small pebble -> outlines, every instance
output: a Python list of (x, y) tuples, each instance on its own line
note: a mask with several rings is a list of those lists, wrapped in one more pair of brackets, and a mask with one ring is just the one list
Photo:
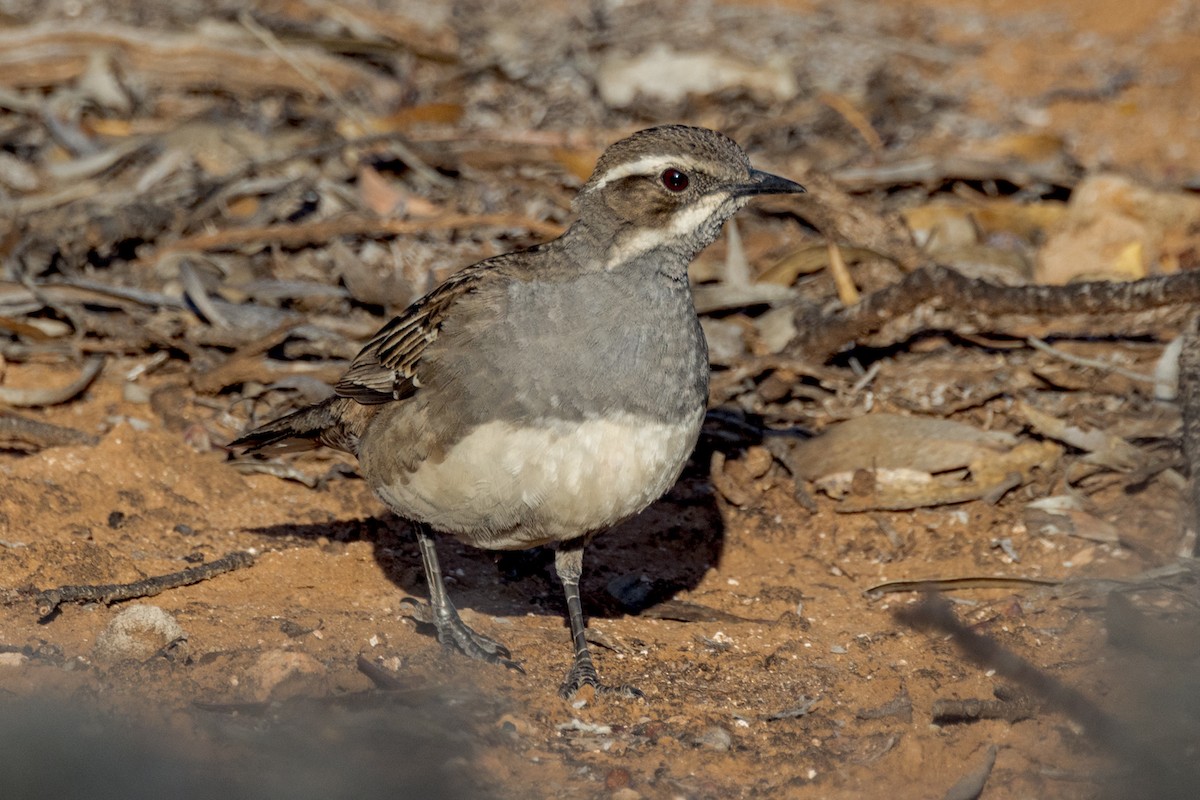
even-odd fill
[(697, 738), (697, 742), (701, 745), (717, 752), (727, 752), (731, 747), (733, 742), (731, 732), (720, 726), (712, 726)]
[(609, 771), (605, 779), (605, 786), (610, 792), (629, 787), (632, 781), (632, 778), (628, 770), (623, 768), (615, 768)]
[(536, 731), (530, 723), (523, 719), (510, 714), (503, 714), (497, 722), (497, 727), (504, 731), (509, 732), (517, 736), (530, 736)]
[(130, 382), (126, 382), (123, 386), (123, 397), (126, 402), (137, 404), (146, 404), (150, 402), (150, 393), (148, 389), (140, 384)]
[(643, 574), (626, 573), (611, 579), (606, 586), (608, 593), (626, 607), (633, 609), (639, 609), (645, 606), (653, 588), (653, 582)]
[(302, 684), (304, 679), (321, 679), (328, 671), (321, 663), (311, 656), (303, 652), (274, 649), (262, 653), (246, 675), (254, 699), (260, 701), (271, 699), (280, 699), (281, 687), (291, 679), (298, 678)]
[(749, 477), (753, 479), (758, 479), (765, 475), (772, 465), (775, 457), (764, 447), (755, 445), (748, 447), (742, 459)]

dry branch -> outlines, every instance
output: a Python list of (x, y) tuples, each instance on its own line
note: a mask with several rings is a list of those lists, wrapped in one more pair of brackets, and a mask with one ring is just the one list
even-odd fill
[(928, 264), (899, 281), (864, 298), (859, 304), (827, 313), (816, 307), (801, 308), (796, 315), (797, 334), (788, 347), (788, 353), (818, 360), (827, 359), (849, 343), (876, 332), (886, 324), (927, 305), (948, 314), (954, 329), (978, 329), (980, 321), (1004, 315), (1029, 315), (1051, 318), (1074, 314), (1097, 315), (1119, 314), (1200, 303), (1200, 270), (1124, 283), (1099, 281), (1060, 286), (1033, 285), (1004, 287), (967, 277), (948, 267)]
[(1190, 478), (1190, 523), (1194, 529), (1200, 527), (1200, 316), (1196, 316), (1184, 336), (1179, 365), (1179, 396), (1182, 408), (1183, 423), (1182, 430), (1182, 449), (1189, 468)]
[(203, 565), (164, 575), (156, 576), (124, 584), (84, 585), (68, 585), (40, 592), (35, 597), (38, 614), (43, 619), (54, 613), (61, 604), (71, 602), (101, 602), (106, 604), (136, 598), (154, 596), (170, 589), (193, 584), (221, 574), (251, 565), (255, 559), (250, 553), (238, 551)]
[(30, 419), (12, 414), (0, 413), (0, 450), (12, 450), (24, 452), (36, 452), (49, 447), (76, 445), (94, 445), (98, 443), (98, 438), (75, 429)]

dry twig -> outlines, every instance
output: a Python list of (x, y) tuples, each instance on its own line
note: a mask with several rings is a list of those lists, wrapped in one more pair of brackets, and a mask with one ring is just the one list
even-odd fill
[(228, 250), (251, 244), (272, 245), (293, 248), (315, 243), (324, 243), (343, 236), (360, 236), (371, 237), (402, 236), (433, 231), (488, 227), (515, 228), (526, 230), (540, 237), (552, 238), (562, 233), (562, 226), (514, 214), (468, 215), (451, 214), (428, 219), (414, 220), (383, 219), (351, 216), (300, 224), (285, 224), (251, 228), (238, 228), (202, 234), (177, 240), (160, 248), (150, 261), (159, 261), (165, 254), (183, 251), (207, 251)]
[(103, 369), (104, 357), (97, 356), (89, 359), (84, 365), (80, 377), (63, 387), (51, 388), (23, 389), (8, 387), (0, 387), (0, 404), (6, 404), (13, 407), (37, 407), (57, 405), (68, 401), (87, 389)]
[(1190, 480), (1190, 523), (1193, 529), (1200, 527), (1200, 316), (1196, 316), (1184, 336), (1179, 365), (1179, 396), (1182, 408), (1183, 423), (1182, 440), (1183, 453), (1189, 466)]
[(122, 584), (86, 585), (67, 585), (40, 592), (35, 596), (38, 615), (44, 619), (53, 614), (62, 603), (75, 602), (79, 603), (98, 602), (107, 604), (130, 599), (154, 596), (170, 589), (197, 583), (215, 576), (251, 565), (254, 561), (254, 556), (247, 552), (239, 551), (227, 555), (212, 562), (180, 571)]
[(1026, 343), (1030, 346), (1053, 357), (1071, 364), (1102, 370), (1136, 381), (1153, 385), (1157, 379), (1153, 376), (1125, 369), (1114, 364), (1102, 360), (1086, 358), (1069, 353), (1054, 347), (1045, 341), (1037, 337), (1030, 336), (1026, 338)]
[[(109, 24), (97, 26), (94, 22), (64, 25), (61, 21), (50, 24), (8, 29), (0, 37), (0, 85), (15, 87), (59, 85), (77, 80), (86, 71), (92, 52), (112, 51), (125, 71), (150, 76), (159, 86), (184, 90), (217, 87), (233, 95), (281, 91), (313, 96), (313, 85), (278, 56), (263, 49), (191, 33), (175, 34)], [(338, 92), (366, 91), (380, 98), (394, 92), (380, 76), (356, 64), (310, 48), (303, 49), (303, 61)]]
[(0, 413), (0, 450), (13, 450), (25, 452), (35, 452), (50, 447), (76, 445), (94, 445), (98, 443), (97, 437), (71, 428), (34, 420), (11, 414)]

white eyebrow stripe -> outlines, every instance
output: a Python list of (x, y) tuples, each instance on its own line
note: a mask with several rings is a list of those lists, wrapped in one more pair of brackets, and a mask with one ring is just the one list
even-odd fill
[(600, 176), (592, 186), (592, 190), (598, 190), (610, 183), (632, 175), (651, 175), (671, 167), (679, 168), (686, 171), (698, 169), (698, 162), (686, 156), (653, 155), (644, 157), (635, 161), (615, 166)]

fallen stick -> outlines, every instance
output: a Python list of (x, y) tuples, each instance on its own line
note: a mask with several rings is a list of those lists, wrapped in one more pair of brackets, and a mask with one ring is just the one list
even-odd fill
[(911, 315), (913, 329), (900, 332), (909, 335), (927, 327), (931, 311), (923, 315), (912, 313), (926, 304), (934, 311), (945, 312), (937, 325), (962, 333), (977, 327), (980, 320), (989, 320), (1004, 315), (1030, 315), (1052, 319), (1067, 315), (1100, 315), (1129, 313), (1168, 307), (1185, 307), (1200, 300), (1200, 271), (1191, 271), (1127, 282), (1094, 281), (1063, 286), (1033, 285), (1006, 287), (970, 278), (948, 267), (932, 265), (916, 270), (898, 282), (864, 297), (859, 304), (829, 312), (815, 306), (799, 309), (795, 322), (797, 333), (784, 353), (823, 362), (844, 346), (875, 333), (890, 322)]
[(171, 242), (161, 247), (156, 254), (138, 263), (144, 266), (152, 265), (169, 253), (192, 251), (204, 252), (235, 249), (248, 245), (299, 247), (315, 242), (325, 242), (343, 236), (381, 237), (410, 235), (425, 232), (487, 227), (516, 228), (527, 230), (537, 236), (547, 238), (561, 234), (563, 228), (556, 224), (514, 214), (446, 214), (438, 217), (410, 220), (378, 219), (349, 215), (335, 219), (325, 219), (305, 224), (284, 224), (245, 228), (237, 228), (199, 234)]
[(95, 446), (99, 441), (99, 437), (68, 427), (47, 423), (8, 413), (0, 412), (0, 450), (12, 450), (24, 452), (36, 452), (49, 447), (79, 445)]
[(105, 359), (101, 356), (94, 356), (85, 363), (79, 378), (64, 387), (28, 389), (8, 387), (0, 387), (0, 404), (16, 407), (33, 407), (50, 406), (64, 403), (86, 390), (101, 372)]
[(120, 601), (137, 598), (154, 596), (170, 589), (197, 583), (220, 574), (251, 565), (255, 557), (248, 552), (238, 551), (206, 564), (165, 575), (155, 576), (124, 584), (84, 585), (67, 585), (39, 592), (35, 597), (39, 617), (44, 620), (55, 612), (61, 604), (71, 602), (99, 602), (107, 605)]
[[(1182, 450), (1189, 467), (1190, 487), (1186, 502), (1189, 507), (1187, 517), (1188, 523), (1194, 530), (1200, 527), (1200, 316), (1196, 316), (1185, 333), (1179, 363), (1179, 395), (1183, 421), (1182, 432)], [(1198, 546), (1193, 548), (1193, 557), (1200, 550)]]

